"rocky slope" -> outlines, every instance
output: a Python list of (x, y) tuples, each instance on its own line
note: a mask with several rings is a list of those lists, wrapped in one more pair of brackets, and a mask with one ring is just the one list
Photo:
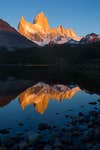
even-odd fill
[(4, 49), (10, 50), (14, 50), (16, 48), (27, 48), (38, 47), (37, 45), (26, 38), (19, 33), (12, 27), (6, 22), (4, 20), (0, 19), (0, 50), (6, 48)]

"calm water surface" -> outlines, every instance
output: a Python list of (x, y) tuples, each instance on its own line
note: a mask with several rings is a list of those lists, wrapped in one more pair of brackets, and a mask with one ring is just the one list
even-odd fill
[[(34, 85), (34, 81), (32, 80), (25, 79), (13, 78), (10, 76), (11, 77), (4, 80), (1, 80), (0, 83), (2, 87), (0, 94), (0, 130), (3, 129), (11, 128), (11, 130), (10, 135), (15, 134), (20, 132), (24, 132), (29, 129), (36, 130), (39, 123), (47, 123), (53, 126), (57, 126), (60, 127), (65, 126), (69, 127), (70, 125), (70, 117), (65, 118), (67, 117), (65, 116), (70, 116), (74, 117), (75, 116), (80, 112), (85, 113), (93, 109), (100, 109), (100, 103), (96, 100), (100, 100), (100, 96), (98, 92), (93, 92), (93, 89), (90, 89), (90, 91), (83, 87), (83, 89), (80, 85), (71, 83), (66, 78), (66, 82), (62, 84), (70, 88), (69, 89), (79, 88), (81, 90), (78, 90), (73, 94), (69, 92), (69, 98), (61, 98), (60, 101), (57, 99), (52, 98), (48, 99), (45, 98), (39, 101), (38, 105), (37, 107), (34, 103), (30, 102), (30, 104), (26, 104), (26, 106), (24, 110), (22, 108), (18, 95), (22, 93), (25, 89)], [(97, 102), (93, 104), (89, 104), (91, 102)], [(94, 89), (96, 89), (95, 86), (97, 85), (94, 85)], [(49, 96), (51, 93), (48, 92)], [(43, 94), (45, 95), (45, 91)]]

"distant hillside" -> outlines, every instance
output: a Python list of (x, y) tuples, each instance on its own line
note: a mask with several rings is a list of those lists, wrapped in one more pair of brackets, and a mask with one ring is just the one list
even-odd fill
[(6, 22), (4, 20), (0, 19), (0, 50), (4, 49), (5, 48), (9, 50), (10, 51), (15, 49), (13, 48), (28, 48), (32, 47), (30, 48), (38, 47), (37, 44), (34, 43), (29, 40), (20, 34), (12, 27)]
[(66, 44), (58, 46), (59, 45), (57, 45), (53, 47), (48, 47), (48, 46), (41, 48), (40, 47), (34, 48), (15, 48), (15, 50), (13, 51), (9, 51), (6, 49), (4, 49), (0, 50), (0, 64), (37, 64), (52, 65), (65, 66), (69, 64), (86, 63), (86, 61), (90, 60), (91, 59), (100, 59), (100, 43), (93, 43), (95, 44), (80, 45), (76, 45)]

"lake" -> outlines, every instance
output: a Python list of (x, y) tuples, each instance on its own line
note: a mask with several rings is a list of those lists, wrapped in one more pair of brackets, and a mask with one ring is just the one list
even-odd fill
[[(100, 134), (96, 135), (98, 131), (100, 133), (100, 87), (99, 78), (95, 76), (89, 74), (85, 75), (81, 73), (74, 73), (66, 71), (62, 72), (53, 72), (55, 71), (49, 72), (47, 67), (41, 68), (34, 68), (30, 67), (18, 68), (13, 67), (9, 68), (2, 67), (0, 75), (0, 121), (0, 139), (1, 147), (13, 149), (27, 149), (32, 148), (39, 149), (43, 149), (47, 148), (56, 149), (56, 148), (63, 149), (69, 148), (70, 150), (72, 147), (82, 149), (82, 145), (84, 149), (92, 149), (95, 145), (100, 143)], [(94, 134), (96, 138), (91, 137), (92, 134)], [(83, 146), (84, 142), (87, 144)], [(79, 146), (76, 144), (79, 143)]]

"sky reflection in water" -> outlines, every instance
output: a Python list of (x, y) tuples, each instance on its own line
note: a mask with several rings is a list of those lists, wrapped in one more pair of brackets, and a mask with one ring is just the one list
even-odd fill
[[(24, 124), (24, 129), (26, 128), (30, 128), (33, 126), (34, 126), (34, 130), (40, 122), (46, 122), (50, 124), (55, 125), (61, 126), (65, 124), (66, 124), (65, 115), (73, 115), (73, 116), (77, 115), (78, 112), (83, 111), (81, 112), (86, 112), (94, 107), (96, 107), (88, 104), (88, 103), (92, 101), (93, 102), (99, 99), (100, 97), (99, 95), (94, 94), (90, 94), (83, 91), (78, 87), (74, 87), (70, 89), (69, 87), (62, 85), (58, 85), (60, 86), (59, 90), (57, 86), (55, 88), (51, 86), (47, 85), (43, 86), (39, 89), (36, 92), (36, 88), (37, 88), (39, 84), (36, 85), (34, 90), (34, 86), (26, 90), (20, 94), (19, 95), (18, 97), (8, 103), (8, 100), (7, 102), (7, 106), (5, 101), (4, 106), (3, 105), (3, 100), (0, 110), (0, 119), (2, 120), (0, 123), (0, 128), (15, 128), (17, 129), (13, 131), (19, 130), (18, 127), (18, 123), (21, 122)], [(35, 97), (32, 97), (34, 93), (36, 94)], [(99, 105), (95, 106), (98, 107), (99, 107)]]

